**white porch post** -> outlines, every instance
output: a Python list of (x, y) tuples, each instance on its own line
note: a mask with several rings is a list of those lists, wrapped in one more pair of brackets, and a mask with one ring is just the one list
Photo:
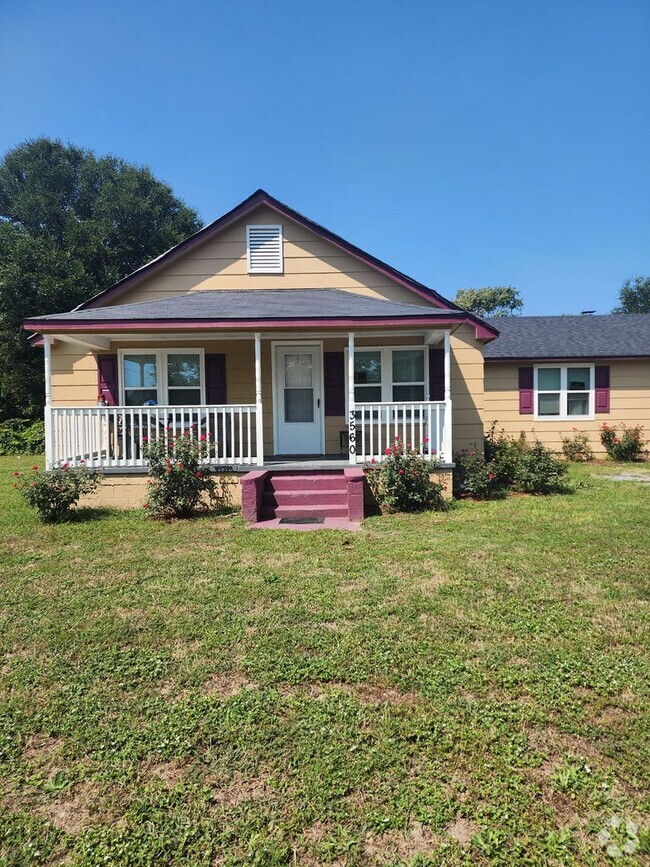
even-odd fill
[(49, 469), (53, 462), (52, 416), (51, 365), (51, 349), (53, 338), (48, 335), (44, 335), (44, 366), (45, 388), (44, 424), (45, 434), (45, 459), (46, 469)]
[(355, 338), (354, 332), (349, 332), (348, 337), (348, 437), (349, 459), (350, 464), (356, 464), (357, 457), (356, 452), (356, 413), (354, 387), (354, 360)]
[(444, 459), (448, 464), (452, 459), (452, 413), (451, 390), (451, 345), (450, 340), (451, 332), (447, 329), (444, 334), (444, 395), (445, 405), (443, 435), (443, 443)]
[(255, 391), (256, 413), (256, 465), (262, 466), (264, 462), (263, 421), (262, 376), (261, 333), (258, 332), (254, 334), (255, 357)]

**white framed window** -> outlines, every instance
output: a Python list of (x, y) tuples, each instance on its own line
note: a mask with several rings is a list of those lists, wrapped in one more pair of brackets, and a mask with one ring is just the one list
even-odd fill
[(422, 346), (379, 347), (361, 347), (355, 350), (354, 369), (354, 385), (355, 401), (368, 403), (424, 401), (428, 399), (428, 377), (427, 348)]
[(283, 273), (283, 233), (281, 225), (250, 225), (246, 226), (247, 250), (247, 269), (249, 274)]
[(118, 352), (119, 366), (120, 399), (123, 406), (169, 405), (174, 406), (193, 406), (205, 404), (205, 380), (204, 349), (141, 350), (124, 349)]
[(592, 418), (594, 411), (594, 365), (540, 365), (535, 367), (534, 376), (535, 402), (535, 418), (541, 420), (563, 420)]

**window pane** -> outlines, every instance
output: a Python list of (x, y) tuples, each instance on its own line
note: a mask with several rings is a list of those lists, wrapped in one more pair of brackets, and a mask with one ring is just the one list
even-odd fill
[(200, 387), (200, 355), (196, 354), (174, 354), (169, 354), (167, 360), (168, 382), (168, 386)]
[(360, 402), (367, 402), (374, 403), (381, 402), (382, 398), (382, 391), (381, 386), (365, 386), (359, 387), (358, 385), (355, 389), (355, 401)]
[(561, 387), (561, 368), (538, 369), (538, 390), (543, 391), (558, 391)]
[(354, 377), (355, 384), (370, 384), (381, 383), (381, 353), (378, 351), (361, 351), (355, 353), (354, 368), (355, 366)]
[(132, 406), (155, 405), (158, 403), (156, 389), (134, 389), (136, 390), (125, 389), (125, 402), (126, 406)]
[(422, 350), (395, 350), (392, 354), (393, 383), (414, 382), (424, 382), (424, 354)]
[(313, 383), (312, 378), (313, 373), (312, 368), (312, 353), (286, 353), (284, 356), (285, 374), (285, 387), (307, 388), (311, 388)]
[(590, 368), (568, 368), (567, 373), (567, 387), (569, 391), (590, 390)]
[(313, 392), (312, 388), (291, 388), (285, 390), (285, 422), (313, 422), (314, 419)]
[(567, 398), (568, 402), (568, 415), (573, 416), (587, 416), (589, 413), (589, 396), (586, 394), (568, 394)]
[(124, 380), (126, 388), (131, 388), (144, 387), (155, 388), (157, 384), (156, 369), (156, 355), (124, 355)]
[(552, 416), (560, 414), (560, 394), (544, 393), (538, 393), (538, 414), (541, 416)]
[(192, 406), (201, 404), (201, 393), (199, 388), (170, 388), (168, 394), (168, 403), (172, 406)]
[(420, 401), (424, 400), (424, 385), (395, 385), (393, 388), (393, 400), (398, 401), (408, 401), (412, 400), (416, 401)]

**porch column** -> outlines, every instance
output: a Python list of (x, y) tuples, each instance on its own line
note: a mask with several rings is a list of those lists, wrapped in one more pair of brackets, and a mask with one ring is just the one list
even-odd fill
[(447, 329), (444, 333), (444, 395), (445, 405), (443, 435), (443, 449), (445, 462), (451, 462), (452, 458), (452, 413), (451, 390), (451, 345), (450, 340), (451, 332)]
[(349, 332), (348, 337), (348, 437), (349, 459), (350, 464), (356, 465), (356, 413), (354, 387), (354, 359), (355, 337), (354, 332)]
[(255, 358), (255, 378), (256, 426), (256, 464), (262, 467), (264, 463), (263, 422), (262, 381), (261, 333), (258, 332), (254, 334)]
[(44, 367), (45, 389), (44, 423), (45, 435), (45, 459), (46, 469), (49, 469), (53, 462), (52, 421), (52, 411), (51, 372), (51, 347), (53, 340), (52, 336), (44, 335)]

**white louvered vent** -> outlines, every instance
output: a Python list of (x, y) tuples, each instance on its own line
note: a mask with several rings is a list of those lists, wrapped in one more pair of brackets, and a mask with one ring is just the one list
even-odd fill
[(247, 247), (248, 273), (283, 273), (283, 242), (281, 225), (247, 225)]

